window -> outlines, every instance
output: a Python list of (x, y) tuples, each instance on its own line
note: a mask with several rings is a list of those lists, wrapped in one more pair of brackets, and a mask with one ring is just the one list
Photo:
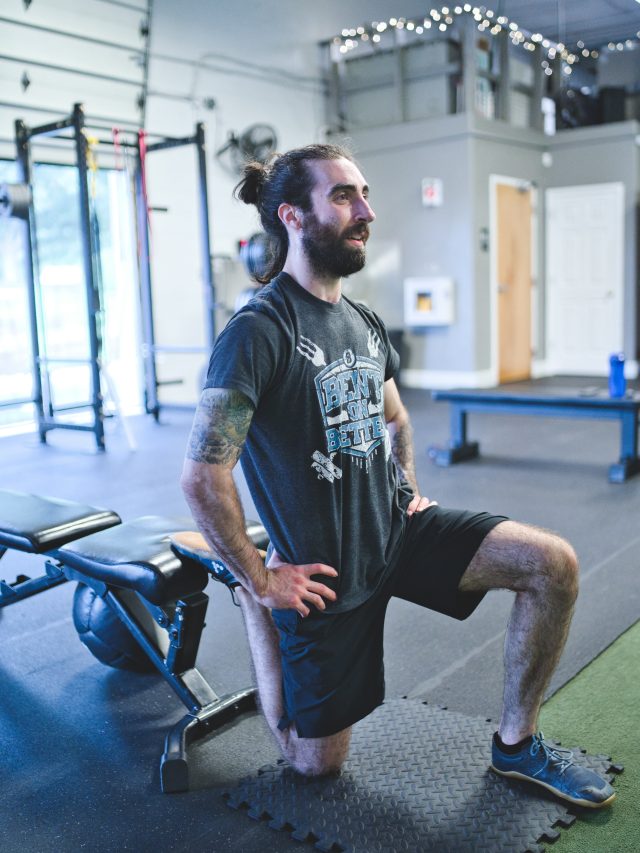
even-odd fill
[[(90, 400), (90, 368), (79, 361), (89, 359), (90, 351), (80, 225), (77, 170), (70, 166), (39, 164), (34, 167), (33, 191), (39, 267), (39, 303), (40, 355), (50, 360), (43, 371), (44, 396), (57, 409), (67, 410), (56, 417), (68, 419), (82, 419), (81, 405)], [(95, 215), (92, 226), (100, 258), (97, 277), (101, 295), (102, 312), (97, 321), (102, 341), (103, 391), (107, 408), (117, 395), (124, 412), (140, 411), (142, 390), (140, 356), (138, 296), (132, 205), (126, 173), (114, 170), (98, 170), (93, 187)], [(33, 423), (34, 414), (32, 405), (7, 406), (2, 403), (31, 397), (33, 390), (23, 221), (11, 219), (2, 222), (0, 240), (0, 429)], [(15, 164), (0, 163), (0, 180), (15, 180)]]
[[(25, 252), (23, 223), (16, 219), (2, 218), (0, 222), (0, 427), (28, 421), (33, 417), (33, 406), (29, 404), (5, 406), (14, 401), (31, 399), (33, 394), (31, 362), (31, 344), (27, 295), (25, 283)], [(16, 181), (16, 167), (14, 162), (0, 161), (0, 183), (11, 183)]]

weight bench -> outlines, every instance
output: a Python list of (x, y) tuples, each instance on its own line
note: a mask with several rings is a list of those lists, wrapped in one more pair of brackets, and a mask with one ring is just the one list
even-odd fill
[(611, 398), (605, 389), (590, 387), (580, 389), (575, 387), (519, 387), (515, 384), (484, 390), (471, 389), (436, 391), (432, 392), (432, 400), (450, 402), (450, 440), (448, 446), (440, 447), (434, 445), (428, 448), (428, 454), (434, 463), (444, 467), (477, 457), (479, 453), (479, 442), (467, 440), (467, 416), (472, 411), (575, 418), (584, 418), (620, 421), (620, 454), (618, 462), (611, 464), (609, 468), (609, 482), (622, 483), (640, 471), (640, 458), (638, 454), (638, 423), (640, 407), (640, 392), (630, 392), (622, 398)]
[[(210, 578), (205, 568), (195, 560), (180, 559), (170, 547), (169, 536), (176, 531), (196, 529), (192, 519), (149, 516), (122, 523), (117, 513), (63, 501), (0, 490), (0, 557), (11, 548), (46, 557), (45, 574), (35, 580), (20, 575), (13, 584), (0, 582), (0, 606), (6, 606), (71, 579), (80, 583), (74, 596), (74, 623), (83, 642), (98, 659), (113, 666), (137, 670), (158, 670), (187, 708), (187, 713), (167, 734), (160, 767), (162, 792), (188, 791), (187, 745), (231, 719), (234, 715), (256, 707), (256, 688), (250, 687), (219, 697), (195, 666), (209, 598), (203, 591)], [(105, 624), (110, 635), (106, 639), (128, 646), (120, 655), (106, 649), (105, 636), (95, 636), (90, 626)], [(266, 547), (267, 539), (263, 526), (250, 522), (247, 531), (258, 549)]]

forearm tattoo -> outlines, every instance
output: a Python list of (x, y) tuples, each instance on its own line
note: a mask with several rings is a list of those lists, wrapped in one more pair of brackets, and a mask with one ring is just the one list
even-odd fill
[(241, 453), (254, 411), (252, 402), (241, 392), (223, 389), (204, 389), (195, 416), (186, 452), (187, 457), (193, 461), (211, 464), (234, 465)]
[(408, 421), (397, 426), (392, 438), (392, 452), (395, 463), (399, 473), (409, 484), (413, 490), (417, 493), (417, 485), (414, 460), (412, 428)]

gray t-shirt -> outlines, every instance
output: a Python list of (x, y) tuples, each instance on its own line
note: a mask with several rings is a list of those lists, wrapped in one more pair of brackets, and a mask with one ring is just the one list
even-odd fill
[(216, 341), (205, 386), (238, 390), (247, 396), (256, 407), (240, 462), (260, 517), (275, 548), (284, 561), (299, 564), (321, 562), (336, 568), (340, 577), (321, 580), (337, 591), (337, 602), (327, 604), (327, 612), (344, 612), (364, 602), (386, 577), (405, 524), (405, 510), (412, 496), (406, 484), (399, 483), (384, 416), (383, 383), (397, 372), (400, 359), (390, 343), (384, 324), (371, 310), (344, 297), (332, 304), (315, 297), (282, 272), (231, 319)]

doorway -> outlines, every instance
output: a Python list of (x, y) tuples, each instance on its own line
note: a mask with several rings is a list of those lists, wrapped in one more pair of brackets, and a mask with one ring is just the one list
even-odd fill
[(493, 257), (494, 283), (496, 295), (495, 325), (496, 333), (497, 379), (499, 383), (528, 380), (531, 376), (532, 342), (532, 286), (534, 189), (529, 182), (495, 177), (494, 181), (495, 229), (496, 238)]
[(624, 185), (619, 182), (547, 189), (545, 194), (546, 254), (545, 292), (547, 360), (553, 372), (577, 375), (607, 375), (610, 354), (623, 349), (624, 258)]

